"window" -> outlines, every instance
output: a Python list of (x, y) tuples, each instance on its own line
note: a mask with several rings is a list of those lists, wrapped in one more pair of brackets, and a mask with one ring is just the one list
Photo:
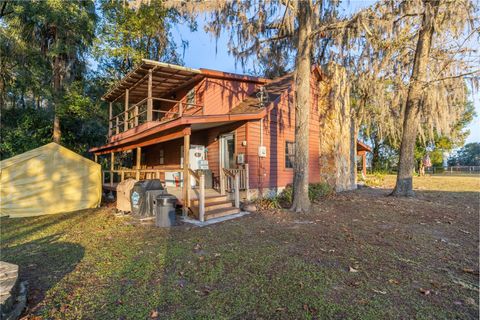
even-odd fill
[(164, 151), (165, 150), (161, 149), (159, 151), (159, 164), (162, 165), (164, 164)]
[(195, 89), (196, 88), (193, 88), (187, 93), (186, 98), (187, 108), (190, 108), (195, 107), (191, 104), (196, 104)]
[(293, 168), (295, 157), (295, 146), (294, 142), (288, 141), (286, 141), (285, 150), (285, 168)]

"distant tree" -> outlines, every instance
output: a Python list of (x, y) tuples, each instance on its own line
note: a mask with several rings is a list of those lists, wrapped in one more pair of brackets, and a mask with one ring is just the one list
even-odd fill
[(468, 94), (466, 80), (477, 83), (478, 66), (475, 62), (475, 39), (479, 32), (478, 7), (470, 0), (460, 0), (456, 1), (436, 0), (388, 1), (380, 1), (364, 11), (362, 22), (366, 27), (348, 31), (357, 35), (353, 37), (346, 37), (342, 47), (344, 64), (350, 66), (351, 81), (353, 85), (353, 96), (356, 101), (356, 117), (366, 130), (375, 134), (377, 140), (387, 142), (393, 146), (399, 145), (399, 158), (397, 184), (392, 194), (398, 196), (413, 195), (412, 175), (415, 167), (414, 149), (419, 138), (424, 145), (433, 140), (438, 136), (450, 137), (455, 130), (454, 126), (463, 115)]
[[(3, 86), (7, 93), (9, 89), (8, 84), (28, 88), (31, 82), (35, 86), (30, 90), (37, 94), (35, 87), (45, 87), (47, 78), (51, 87), (48, 97), (53, 105), (53, 141), (61, 143), (60, 115), (65, 86), (74, 81), (81, 79), (86, 67), (85, 56), (93, 40), (97, 18), (93, 1), (89, 0), (73, 1), (50, 0), (14, 1), (2, 0), (1, 7), (4, 13), (1, 18), (5, 28), (5, 32), (0, 33), (7, 43), (0, 48), (6, 51), (6, 60), (10, 60), (10, 65), (15, 66), (14, 70), (3, 76)], [(27, 80), (24, 84), (13, 81), (18, 74), (23, 74), (20, 79)], [(36, 63), (42, 67), (28, 70), (28, 66)], [(26, 93), (26, 89), (20, 89), (22, 95)], [(20, 101), (24, 103), (24, 95)], [(2, 67), (9, 65), (1, 63)], [(11, 90), (14, 95), (16, 90)], [(41, 71), (37, 75), (35, 71)]]
[(475, 142), (473, 143), (468, 143), (449, 158), (448, 163), (452, 166), (456, 165), (465, 166), (480, 166), (480, 142)]
[[(176, 11), (165, 8), (161, 0), (151, 0), (147, 2), (138, 1), (110, 0), (100, 0), (98, 3), (102, 18), (95, 47), (95, 55), (100, 62), (100, 68), (105, 72), (107, 77), (111, 77), (115, 80), (122, 77), (144, 58), (159, 61), (182, 64), (181, 58), (177, 51), (177, 47), (171, 32), (172, 24), (178, 22), (181, 18)], [(191, 28), (195, 28), (195, 23), (190, 23)], [(186, 41), (182, 43), (183, 47), (187, 45)]]

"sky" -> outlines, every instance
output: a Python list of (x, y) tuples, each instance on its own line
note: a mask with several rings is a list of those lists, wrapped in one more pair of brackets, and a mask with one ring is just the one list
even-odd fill
[[(233, 56), (229, 55), (227, 46), (228, 38), (224, 33), (218, 40), (203, 31), (203, 22), (201, 18), (198, 22), (199, 26), (197, 31), (193, 32), (186, 26), (178, 25), (172, 31), (174, 37), (178, 40), (184, 39), (190, 44), (184, 51), (183, 60), (185, 66), (195, 68), (205, 68), (237, 73), (247, 73), (252, 69), (252, 62), (251, 60), (244, 71), (240, 63), (235, 64), (235, 60)], [(468, 127), (470, 134), (466, 142), (480, 142), (480, 92), (471, 95), (477, 115), (474, 120)], [(375, 1), (353, 0), (343, 2), (341, 9), (345, 14), (352, 12), (369, 5)]]

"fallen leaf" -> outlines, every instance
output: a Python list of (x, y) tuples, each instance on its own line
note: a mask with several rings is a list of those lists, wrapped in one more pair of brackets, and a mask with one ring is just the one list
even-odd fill
[(463, 272), (468, 273), (475, 274), (479, 273), (474, 270), (475, 269), (470, 268), (463, 268)]
[(354, 268), (350, 266), (349, 268), (349, 272), (355, 273), (359, 272), (359, 270)]
[(378, 293), (383, 295), (388, 294), (386, 293), (388, 292), (379, 290), (373, 289), (372, 290), (376, 293)]
[(150, 318), (154, 319), (157, 318), (158, 318), (159, 314), (160, 313), (156, 310), (152, 310), (150, 313)]
[(421, 288), (419, 290), (422, 294), (426, 295), (430, 295), (431, 293), (431, 291), (427, 289)]
[(400, 283), (398, 280), (394, 279), (390, 279), (387, 281), (391, 284), (399, 285)]

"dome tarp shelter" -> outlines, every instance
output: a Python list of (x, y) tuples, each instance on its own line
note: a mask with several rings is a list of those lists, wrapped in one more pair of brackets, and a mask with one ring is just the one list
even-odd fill
[(96, 207), (100, 204), (102, 192), (101, 177), (101, 166), (94, 162), (70, 150), (55, 143), (51, 143), (5, 160), (0, 162), (0, 212), (1, 216), (20, 217), (25, 217), (67, 212)]

